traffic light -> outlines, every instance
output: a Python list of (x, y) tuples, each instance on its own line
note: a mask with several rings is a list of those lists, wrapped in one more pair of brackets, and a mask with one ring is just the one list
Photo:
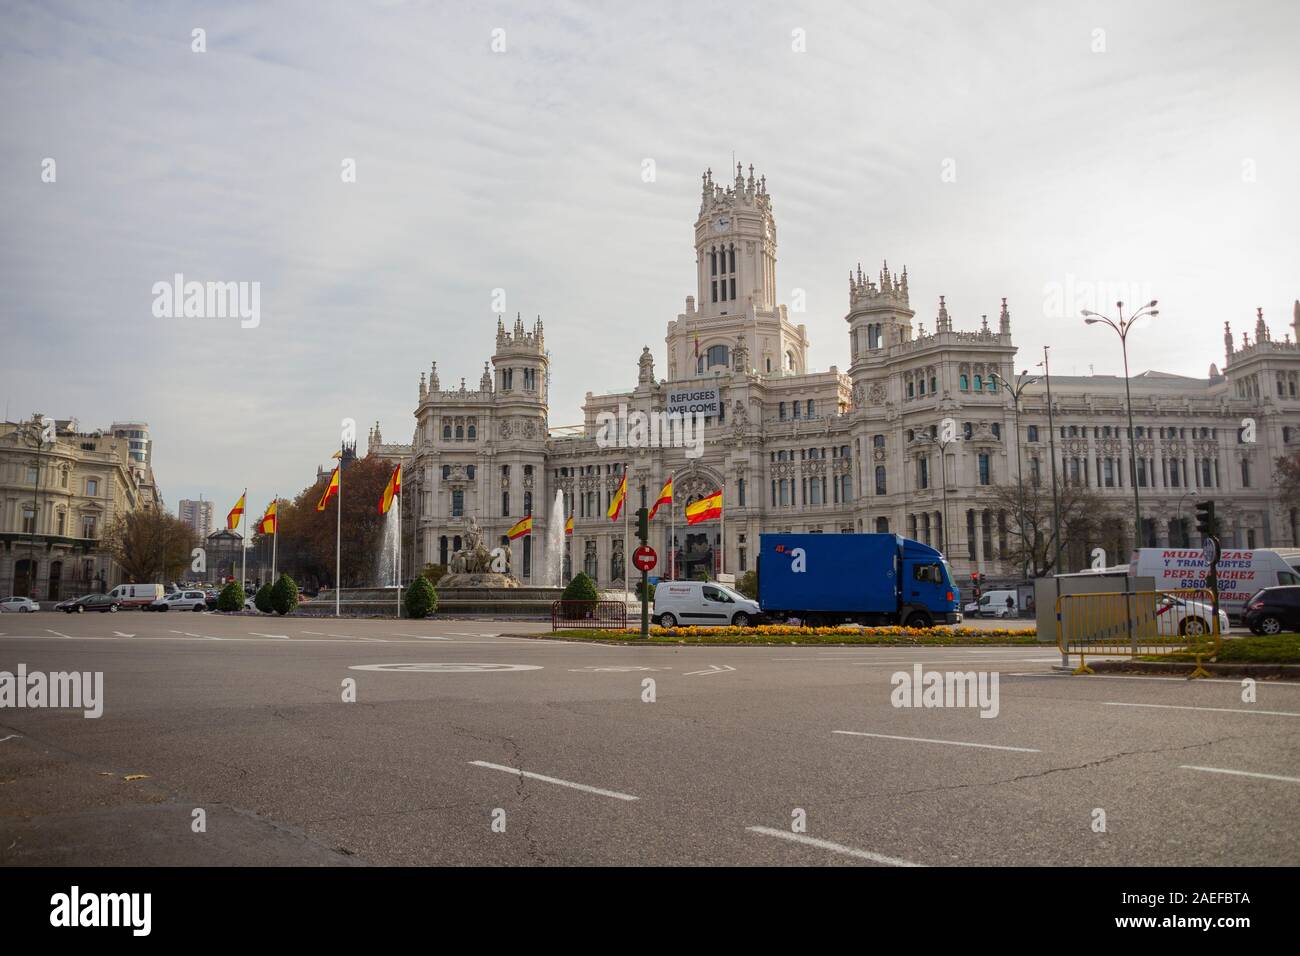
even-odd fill
[(649, 517), (649, 510), (645, 507), (641, 507), (636, 511), (637, 527), (637, 537), (643, 545), (648, 544), (649, 534), (649, 529), (648, 525)]
[(1197, 502), (1195, 506), (1196, 510), (1197, 530), (1202, 537), (1209, 537), (1214, 534), (1215, 520), (1215, 505), (1213, 500)]
[(980, 596), (981, 574), (978, 572), (972, 572), (971, 577), (974, 597), (978, 598)]

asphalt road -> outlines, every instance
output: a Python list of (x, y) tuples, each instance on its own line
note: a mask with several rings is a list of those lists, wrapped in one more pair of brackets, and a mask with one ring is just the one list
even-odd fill
[[(75, 616), (46, 614), (0, 617), (0, 670), (103, 672), (103, 715), (89, 720), (76, 710), (0, 708), (0, 864), (382, 864), (1179, 865), (1299, 863), (1300, 685), (1260, 683), (1256, 703), (1243, 703), (1239, 681), (1060, 675), (1054, 648), (616, 647), (509, 638), (521, 627), (497, 621), (345, 621), (135, 613)], [(919, 662), (927, 670), (998, 673), (998, 716), (984, 719), (976, 707), (893, 707), (891, 676)], [(343, 701), (348, 679), (355, 681), (356, 702)]]

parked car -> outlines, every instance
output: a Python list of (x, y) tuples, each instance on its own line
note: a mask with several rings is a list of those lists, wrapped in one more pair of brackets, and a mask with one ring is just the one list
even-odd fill
[(38, 604), (30, 598), (13, 596), (0, 599), (0, 613), (30, 613), (38, 611), (40, 609)]
[(1300, 586), (1277, 586), (1260, 589), (1246, 603), (1243, 622), (1256, 635), (1272, 634), (1300, 630)]
[(197, 590), (174, 591), (148, 605), (148, 610), (155, 611), (166, 611), (171, 610), (201, 612), (208, 609), (204, 592)]
[(122, 607), (126, 608), (133, 607), (146, 608), (152, 603), (164, 597), (167, 592), (161, 584), (132, 584), (120, 584), (109, 592), (109, 596), (117, 600)]
[(982, 617), (1010, 618), (1019, 616), (1019, 612), (1016, 599), (1016, 591), (1008, 589), (986, 591), (977, 601), (977, 614)]
[(68, 613), (80, 613), (91, 611), (116, 613), (119, 609), (120, 605), (118, 601), (107, 594), (100, 594), (94, 593), (60, 603), (55, 607)]
[[(1210, 633), (1214, 617), (1212, 604), (1191, 600), (1164, 593), (1157, 601), (1156, 609), (1157, 631), (1162, 636), (1185, 635), (1197, 635)], [(1230, 627), (1228, 613), (1221, 609), (1219, 613), (1219, 634), (1226, 634)]]

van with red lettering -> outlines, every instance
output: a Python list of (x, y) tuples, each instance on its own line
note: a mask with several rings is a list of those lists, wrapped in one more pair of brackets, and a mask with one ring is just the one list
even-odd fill
[[(1273, 549), (1238, 550), (1223, 549), (1217, 568), (1220, 607), (1234, 621), (1242, 619), (1248, 599), (1262, 588), (1284, 585), (1300, 585), (1300, 572)], [(1153, 577), (1157, 590), (1178, 590), (1204, 588), (1208, 566), (1200, 548), (1143, 548), (1136, 552), (1130, 564), (1130, 573), (1139, 577)]]

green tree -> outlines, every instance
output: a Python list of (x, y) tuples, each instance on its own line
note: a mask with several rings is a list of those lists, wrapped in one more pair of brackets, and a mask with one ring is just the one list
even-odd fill
[(243, 609), (245, 601), (245, 593), (241, 584), (237, 581), (232, 581), (223, 588), (218, 598), (217, 609), (221, 611), (239, 611)]
[(426, 576), (421, 575), (416, 577), (405, 593), (405, 607), (408, 617), (415, 619), (423, 619), (436, 611), (438, 601), (436, 589)]
[(295, 581), (287, 574), (282, 574), (270, 590), (270, 605), (272, 610), (282, 616), (295, 610), (299, 603), (299, 590)]
[(270, 613), (272, 609), (271, 598), (272, 586), (269, 582), (262, 585), (255, 594), (254, 599), (254, 603), (258, 610), (264, 613)]
[(756, 600), (758, 595), (758, 578), (757, 574), (753, 569), (745, 572), (738, 578), (735, 586), (737, 591), (746, 597)]
[(1275, 460), (1275, 480), (1282, 503), (1288, 508), (1300, 508), (1300, 449), (1288, 455), (1280, 457)]
[(585, 572), (579, 571), (566, 586), (561, 596), (563, 615), (568, 618), (588, 618), (593, 615), (598, 598), (598, 593), (593, 581)]

